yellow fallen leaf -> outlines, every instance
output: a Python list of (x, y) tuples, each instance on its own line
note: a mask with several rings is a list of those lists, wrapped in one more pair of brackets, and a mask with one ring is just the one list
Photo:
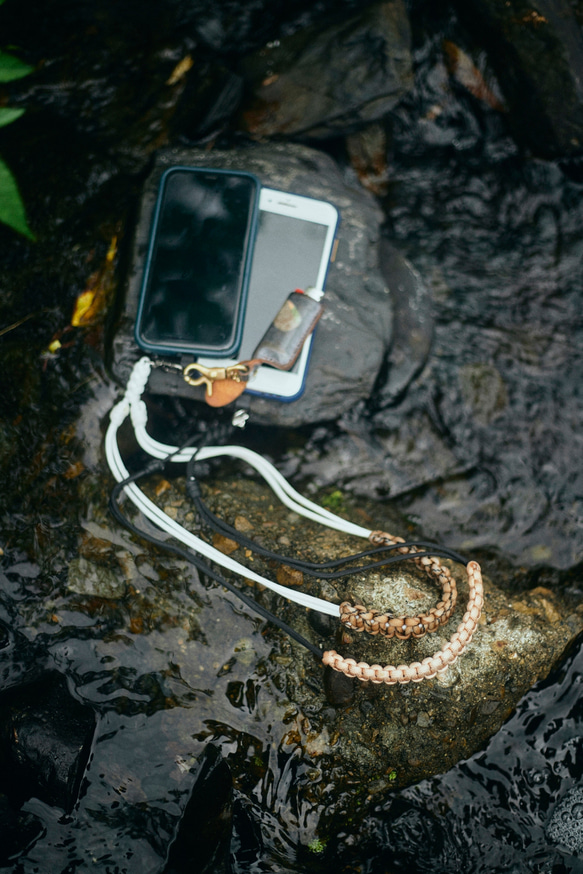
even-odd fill
[(87, 282), (87, 288), (78, 296), (71, 320), (71, 327), (85, 327), (94, 323), (106, 308), (114, 285), (114, 268), (113, 264), (117, 251), (117, 236), (113, 236), (104, 261), (100, 269), (91, 275)]
[(86, 290), (79, 295), (76, 302), (71, 322), (72, 327), (78, 327), (82, 325), (88, 312), (91, 310), (95, 297), (95, 290)]
[(166, 82), (166, 85), (172, 86), (181, 80), (192, 67), (194, 62), (190, 55), (186, 55), (174, 68), (170, 76)]

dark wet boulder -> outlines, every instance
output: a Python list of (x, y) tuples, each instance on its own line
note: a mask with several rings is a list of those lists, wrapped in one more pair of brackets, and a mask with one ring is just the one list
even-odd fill
[(423, 367), (430, 352), (434, 325), (431, 296), (421, 276), (387, 239), (382, 239), (380, 245), (380, 271), (389, 284), (393, 301), (394, 321), (393, 340), (386, 362), (385, 371), (381, 376), (378, 394), (375, 400), (381, 406), (392, 403), (404, 393), (410, 383)]
[(95, 725), (95, 716), (91, 708), (84, 706), (72, 697), (62, 676), (51, 671), (35, 682), (6, 692), (0, 700), (0, 788), (16, 806), (32, 796), (69, 813), (77, 800), (84, 769), (88, 761)]
[(16, 810), (5, 795), (0, 794), (0, 865), (4, 867), (15, 861), (39, 836), (43, 830), (43, 826), (40, 820), (31, 813)]
[[(335, 11), (349, 16), (357, 5), (353, 0), (320, 0), (315, 10), (315, 4), (309, 0), (294, 0), (283, 5), (273, 0), (254, 0), (243, 2), (228, 0), (210, 3), (199, 0), (188, 0), (187, 4), (179, 0), (171, 0), (164, 5), (178, 25), (194, 36), (206, 48), (225, 53), (240, 54), (256, 47), (261, 40), (272, 39), (283, 31), (295, 30), (303, 21)], [(160, 15), (159, 7), (153, 9), (151, 26), (155, 27)]]
[(383, 118), (412, 87), (413, 81), (410, 46), (411, 40), (410, 27), (404, 3), (400, 0), (374, 4), (356, 17), (323, 25), (319, 23), (271, 43), (245, 61), (245, 77), (252, 83), (252, 96), (243, 113), (243, 126), (252, 136), (261, 137), (281, 135), (316, 139), (346, 134), (365, 123)]
[(233, 786), (230, 768), (217, 747), (209, 745), (201, 756), (194, 771), (195, 776), (189, 799), (184, 810), (177, 833), (171, 845), (165, 874), (227, 874), (231, 870), (228, 859), (230, 846), (233, 809)]
[(495, 70), (509, 107), (509, 120), (517, 139), (539, 156), (549, 158), (569, 157), (583, 152), (583, 35), (568, 0), (540, 0), (534, 8), (518, 0), (468, 0), (456, 4), (464, 22), (476, 40), (488, 50), (490, 62)]
[[(8, 689), (31, 682), (39, 677), (45, 669), (46, 654), (42, 653), (38, 646), (26, 639), (26, 637), (13, 627), (13, 619), (6, 614), (5, 620), (0, 619), (0, 693), (5, 693)], [(0, 583), (3, 582), (1, 573), (0, 575)]]
[[(160, 153), (156, 167), (146, 184), (135, 240), (132, 271), (128, 279), (124, 314), (113, 343), (113, 372), (125, 384), (133, 364), (141, 354), (134, 341), (133, 331), (152, 212), (161, 173), (171, 165), (206, 166), (249, 171), (257, 175), (263, 185), (332, 202), (340, 212), (337, 255), (329, 270), (324, 301), (325, 311), (318, 325), (312, 349), (304, 395), (294, 402), (284, 403), (254, 396), (249, 398), (250, 412), (255, 423), (292, 427), (337, 417), (370, 395), (390, 344), (392, 332), (392, 313), (389, 276), (382, 276), (379, 267), (380, 211), (373, 197), (359, 186), (347, 183), (335, 162), (326, 154), (298, 144), (269, 144), (229, 152), (175, 149)], [(152, 393), (197, 398), (203, 394), (174, 375), (155, 369), (150, 379), (149, 388)]]

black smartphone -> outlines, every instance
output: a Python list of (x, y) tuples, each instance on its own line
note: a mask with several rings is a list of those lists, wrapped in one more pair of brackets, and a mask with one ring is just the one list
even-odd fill
[(201, 354), (212, 357), (222, 357), (236, 354), (240, 343), (257, 217), (260, 183), (256, 177), (247, 172), (176, 166), (166, 171), (162, 177), (154, 215), (135, 328), (136, 343), (145, 351), (161, 354)]

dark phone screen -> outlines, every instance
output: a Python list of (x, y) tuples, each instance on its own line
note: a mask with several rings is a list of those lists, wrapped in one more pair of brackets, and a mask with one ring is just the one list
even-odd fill
[(245, 273), (247, 246), (257, 190), (254, 178), (242, 175), (178, 169), (167, 173), (164, 182), (147, 282), (143, 297), (138, 335), (145, 343), (168, 350), (187, 351), (230, 350), (236, 338)]

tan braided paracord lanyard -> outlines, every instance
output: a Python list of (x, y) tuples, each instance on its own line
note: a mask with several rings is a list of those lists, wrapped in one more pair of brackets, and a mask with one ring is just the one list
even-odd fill
[[(368, 608), (363, 605), (353, 605), (347, 601), (340, 604), (340, 621), (351, 630), (359, 632), (365, 631), (373, 635), (380, 634), (390, 638), (395, 637), (402, 640), (421, 637), (436, 630), (448, 621), (455, 607), (457, 599), (457, 589), (455, 580), (447, 567), (442, 564), (436, 556), (425, 556), (412, 559), (417, 566), (431, 577), (436, 578), (443, 590), (443, 599), (426, 614), (416, 617), (396, 617), (390, 613), (381, 614), (378, 610)], [(375, 545), (406, 543), (403, 539), (381, 531), (373, 531), (369, 536), (370, 542)], [(404, 555), (413, 555), (421, 550), (412, 546), (399, 547), (398, 552)]]
[(350, 658), (345, 659), (334, 650), (326, 651), (323, 656), (323, 663), (340, 672), (363, 681), (370, 681), (377, 684), (384, 683), (388, 685), (403, 684), (435, 678), (436, 674), (453, 664), (470, 642), (478, 624), (483, 604), (483, 588), (481, 570), (478, 562), (470, 561), (467, 566), (469, 586), (469, 599), (466, 612), (460, 625), (450, 640), (435, 655), (409, 665), (387, 666), (383, 667), (377, 664), (370, 665), (365, 662), (357, 662)]

